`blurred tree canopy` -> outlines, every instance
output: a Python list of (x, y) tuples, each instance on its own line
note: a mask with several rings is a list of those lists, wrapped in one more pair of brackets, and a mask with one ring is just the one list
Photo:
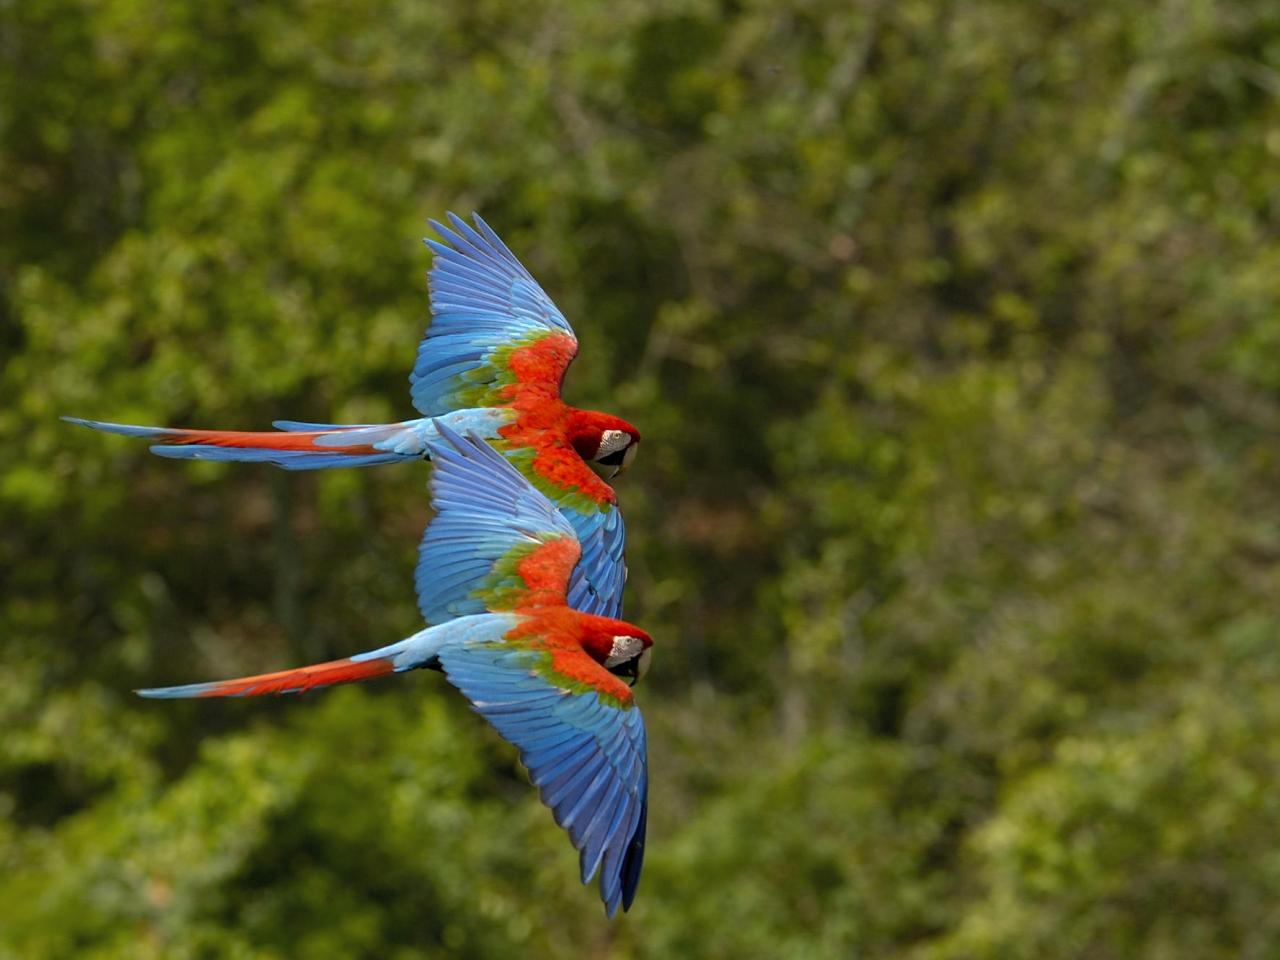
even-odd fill
[[(1280, 940), (1280, 217), (1280, 6), (1263, 0), (616, 2), (450, 3), (2, 0), (0, 10), (0, 442), (0, 958), (552, 957), (1187, 958), (1269, 957)], [(640, 695), (651, 730), (652, 811), (647, 872), (633, 913), (609, 923), (508, 748), (433, 674), (279, 702), (145, 703), (130, 688), (244, 674), (367, 649), (416, 630), (411, 561), (426, 515), (425, 466), (291, 475), (265, 467), (165, 463), (137, 444), (65, 426), (59, 414), (181, 426), (264, 428), (274, 417), (365, 422), (410, 416), (405, 377), (426, 319), (426, 218), (480, 209), (573, 320), (584, 347), (567, 383), (571, 401), (623, 414), (645, 433), (641, 459), (619, 486), (630, 533), (628, 614), (657, 637), (655, 668)]]

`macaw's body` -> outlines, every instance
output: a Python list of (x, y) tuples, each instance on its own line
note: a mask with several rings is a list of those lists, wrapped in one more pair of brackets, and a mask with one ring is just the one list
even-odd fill
[(295, 692), (425, 667), (441, 670), (503, 737), (515, 745), (542, 797), (579, 851), (583, 883), (600, 871), (600, 892), (609, 916), (632, 903), (642, 866), (647, 815), (646, 731), (630, 687), (646, 669), (652, 640), (646, 632), (619, 620), (585, 613), (566, 605), (568, 583), (582, 552), (573, 529), (557, 509), (481, 439), (462, 439), (442, 424), (428, 449), (437, 464), (431, 482), (435, 514), (419, 550), (419, 603), (429, 626), (406, 640), (342, 660), (242, 679), (139, 691), (147, 697), (223, 697)]
[(432, 224), (447, 242), (426, 241), (437, 256), (430, 275), (432, 321), (422, 342), (410, 380), (413, 403), (424, 417), (391, 424), (344, 425), (275, 421), (276, 432), (213, 431), (136, 426), (69, 418), (73, 422), (99, 430), (150, 439), (154, 453), (173, 458), (264, 462), (295, 470), (372, 465), (427, 458), (438, 437), (437, 421), (458, 433), (485, 438), (566, 515), (582, 544), (584, 557), (570, 584), (570, 603), (582, 611), (615, 617), (621, 614), (625, 533), (613, 489), (605, 481), (623, 472), (635, 456), (640, 433), (621, 418), (568, 406), (560, 397), (563, 378), (578, 349), (578, 341), (565, 317), (495, 233), (476, 214), (474, 227), (450, 213), (451, 228)]

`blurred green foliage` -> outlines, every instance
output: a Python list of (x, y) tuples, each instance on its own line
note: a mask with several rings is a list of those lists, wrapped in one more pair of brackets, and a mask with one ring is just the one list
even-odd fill
[[(0, 3), (0, 547), (0, 958), (383, 957), (1029, 958), (1265, 958), (1280, 938), (1280, 195), (1280, 6), (1262, 0), (621, 2), (283, 3), (8, 0)], [(291, 476), (266, 467), (165, 463), (138, 444), (65, 426), (59, 414), (182, 426), (262, 428), (274, 417), (365, 422), (410, 416), (405, 377), (427, 316), (425, 218), (480, 209), (574, 321), (584, 348), (567, 384), (572, 401), (627, 416), (647, 439), (620, 491), (631, 534), (628, 614), (658, 637), (656, 666), (641, 694), (652, 737), (652, 845), (636, 909), (612, 924), (576, 878), (572, 851), (523, 779), (513, 755), (434, 674), (280, 702), (142, 703), (130, 688), (256, 672), (366, 649), (416, 630), (411, 564), (426, 513), (425, 466)]]

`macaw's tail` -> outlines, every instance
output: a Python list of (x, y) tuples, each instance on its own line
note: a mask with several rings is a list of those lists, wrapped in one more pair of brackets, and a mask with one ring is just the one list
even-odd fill
[(428, 665), (435, 654), (426, 630), (414, 636), (391, 645), (352, 657), (278, 672), (221, 681), (137, 690), (138, 695), (149, 698), (247, 697), (268, 694), (292, 694), (343, 683), (353, 682)]
[(240, 432), (133, 426), (64, 416), (66, 421), (101, 431), (149, 439), (156, 443), (150, 449), (158, 455), (173, 458), (249, 462), (267, 462), (286, 469), (301, 470), (351, 466), (367, 466), (423, 458), (426, 454), (424, 442), (417, 427), (420, 421), (393, 424), (346, 426), (279, 422), (286, 427), (280, 432)]

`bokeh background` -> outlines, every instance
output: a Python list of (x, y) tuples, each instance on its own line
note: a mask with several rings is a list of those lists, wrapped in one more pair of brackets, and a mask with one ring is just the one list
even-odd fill
[[(1269, 0), (566, 2), (6, 0), (0, 22), (0, 958), (589, 957), (652, 958), (1274, 958), (1280, 948), (1280, 6)], [(570, 401), (628, 417), (646, 436), (635, 468), (618, 485), (630, 532), (628, 614), (657, 637), (655, 667), (639, 693), (651, 731), (652, 809), (647, 869), (633, 913), (609, 923), (513, 754), (436, 674), (425, 673), (293, 700), (142, 703), (131, 688), (265, 671), (371, 648), (418, 629), (410, 571), (427, 512), (425, 464), (299, 476), (264, 466), (169, 463), (137, 443), (61, 424), (59, 414), (192, 427), (263, 428), (274, 418), (375, 422), (412, 416), (405, 378), (426, 320), (427, 217), (481, 210), (573, 320), (584, 347), (566, 385)]]

